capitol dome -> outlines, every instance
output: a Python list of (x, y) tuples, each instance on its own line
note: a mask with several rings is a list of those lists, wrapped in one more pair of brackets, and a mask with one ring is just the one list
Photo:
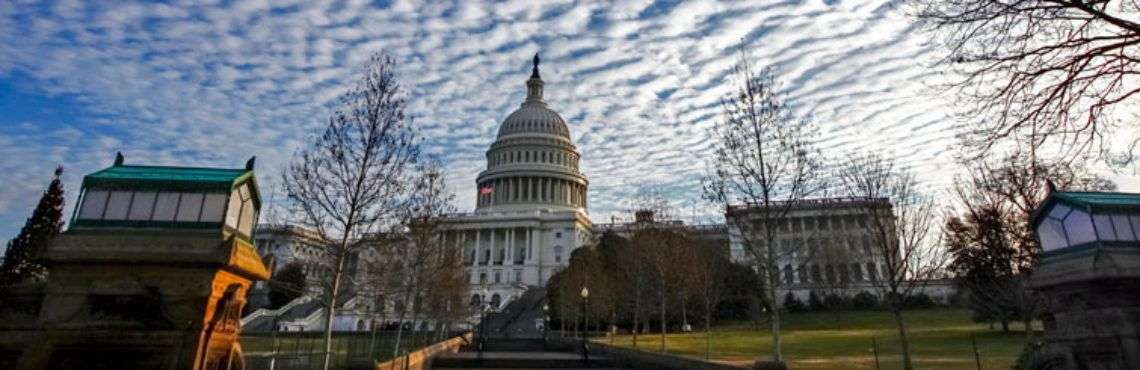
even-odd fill
[(572, 141), (566, 121), (556, 112), (550, 109), (543, 100), (543, 83), (538, 70), (539, 59), (536, 54), (531, 76), (526, 82), (527, 94), (524, 102), (501, 123), (496, 140), (486, 153), (487, 167), (477, 178), (477, 211), (544, 210), (579, 210), (585, 212), (588, 182), (586, 178), (579, 170), (580, 154)]
[(560, 136), (568, 140), (570, 139), (569, 131), (563, 118), (540, 101), (536, 102), (527, 102), (508, 116), (502, 124), (498, 133), (498, 139), (508, 135), (530, 133), (546, 134)]

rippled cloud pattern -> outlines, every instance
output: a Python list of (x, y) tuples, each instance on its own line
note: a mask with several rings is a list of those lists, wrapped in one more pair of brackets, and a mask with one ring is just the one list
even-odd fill
[(775, 68), (787, 97), (798, 114), (813, 116), (821, 128), (821, 149), (833, 157), (852, 150), (882, 151), (917, 169), (932, 190), (946, 187), (954, 170), (954, 128), (950, 102), (931, 94), (928, 86), (939, 74), (932, 65), (939, 51), (891, 1), (751, 1), (747, 2), (671, 1), (570, 2), (560, 1), (453, 2), (293, 1), (191, 1), (168, 3), (65, 1), (44, 3), (0, 1), (0, 169), (5, 178), (0, 193), (0, 235), (14, 234), (34, 205), (56, 164), (65, 165), (69, 204), (74, 201), (80, 176), (109, 165), (116, 151), (123, 151), (129, 163), (240, 167), (249, 156), (257, 155), (263, 192), (272, 193), (284, 162), (325, 120), (333, 103), (370, 54), (381, 50), (395, 57), (415, 121), (424, 131), (427, 151), (443, 158), (461, 210), (474, 208), (474, 177), (485, 166), (483, 156), (502, 119), (523, 101), (531, 56), (540, 51), (548, 104), (566, 118), (590, 179), (590, 213), (597, 223), (624, 214), (625, 201), (643, 184), (657, 184), (666, 190), (684, 216), (715, 215), (715, 209), (699, 203), (701, 179), (710, 150), (707, 131), (718, 117), (718, 100), (726, 93), (740, 44), (761, 63)]

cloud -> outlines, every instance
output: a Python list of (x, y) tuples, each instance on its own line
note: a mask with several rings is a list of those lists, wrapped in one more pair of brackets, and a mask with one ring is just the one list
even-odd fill
[(380, 6), (369, 1), (217, 2), (206, 4), (67, 1), (50, 4), (0, 3), (0, 80), (10, 93), (43, 98), (49, 111), (67, 112), (67, 120), (32, 115), (14, 123), (0, 119), (0, 170), (9, 175), (0, 196), (0, 233), (13, 234), (30, 210), (56, 163), (68, 165), (68, 200), (73, 202), (79, 176), (107, 166), (115, 150), (125, 152), (129, 163), (238, 167), (251, 155), (257, 155), (262, 183), (272, 187), (289, 155), (324, 122), (337, 96), (354, 80), (367, 56), (380, 50), (395, 56), (413, 115), (427, 136), (427, 151), (440, 155), (449, 167), (449, 180), (463, 210), (473, 208), (473, 184), (500, 121), (522, 101), (531, 54), (542, 51), (547, 102), (568, 119), (591, 183), (591, 214), (600, 221), (624, 210), (622, 205), (648, 178), (665, 185), (677, 203), (699, 198), (699, 182), (710, 147), (706, 131), (718, 115), (717, 101), (727, 92), (739, 43), (763, 64), (776, 68), (789, 98), (799, 113), (812, 115), (823, 129), (822, 147), (828, 154), (856, 149), (888, 151), (923, 172), (935, 188), (949, 183), (942, 168), (952, 168), (953, 127), (946, 102), (926, 95), (923, 83), (937, 74), (926, 66), (935, 53), (904, 16), (887, 1), (747, 3), (619, 1), (611, 4), (519, 1), (492, 3), (469, 1), (423, 4), (403, 0)]

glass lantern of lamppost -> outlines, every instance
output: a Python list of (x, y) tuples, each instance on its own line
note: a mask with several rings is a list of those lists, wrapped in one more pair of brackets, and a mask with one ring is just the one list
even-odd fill
[(580, 291), (580, 295), (582, 299), (582, 309), (581, 311), (583, 319), (583, 323), (582, 330), (579, 331), (581, 342), (581, 348), (583, 357), (583, 361), (588, 361), (589, 357), (589, 350), (587, 344), (585, 333), (584, 334), (586, 321), (585, 322), (587, 303), (589, 295), (589, 291), (587, 287), (583, 286), (582, 290)]
[(1038, 363), (1057, 364), (1057, 368), (1106, 369), (1140, 368), (1140, 336), (1135, 329), (1140, 326), (1140, 274), (1140, 193), (1063, 191), (1048, 183), (1048, 194), (1029, 220), (1040, 244), (1041, 250), (1028, 285), (1043, 298), (1042, 321), (1045, 331), (1044, 342), (1034, 355)]

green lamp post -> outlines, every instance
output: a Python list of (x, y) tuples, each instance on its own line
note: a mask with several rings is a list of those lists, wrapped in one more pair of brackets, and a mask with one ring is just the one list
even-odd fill
[(120, 153), (110, 167), (85, 175), (69, 227), (37, 256), (50, 270), (38, 319), (40, 334), (22, 354), (18, 369), (44, 369), (98, 367), (172, 369), (225, 369), (242, 367), (241, 348), (237, 340), (245, 297), (253, 281), (269, 279), (270, 273), (251, 243), (261, 203), (251, 158), (244, 168), (217, 168), (128, 165)]

